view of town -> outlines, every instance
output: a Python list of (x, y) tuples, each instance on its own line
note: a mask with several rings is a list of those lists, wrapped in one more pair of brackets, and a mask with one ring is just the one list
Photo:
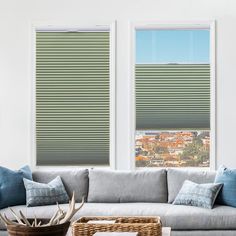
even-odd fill
[(210, 154), (210, 131), (136, 131), (136, 166), (139, 167), (209, 167), (210, 162), (209, 158)]

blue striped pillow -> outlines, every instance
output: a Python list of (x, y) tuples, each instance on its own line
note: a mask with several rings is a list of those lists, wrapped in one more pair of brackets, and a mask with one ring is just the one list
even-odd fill
[(61, 179), (58, 175), (55, 179), (48, 183), (49, 184), (35, 182), (27, 179), (23, 179), (26, 190), (26, 202), (28, 207), (35, 206), (50, 205), (58, 203), (62, 204), (64, 203), (68, 203), (69, 199), (69, 197), (65, 189)]
[(200, 207), (211, 209), (212, 209), (217, 196), (222, 186), (222, 184), (215, 183), (203, 184), (199, 184), (192, 182), (186, 179), (181, 189), (175, 199), (173, 203), (175, 205), (186, 205)]

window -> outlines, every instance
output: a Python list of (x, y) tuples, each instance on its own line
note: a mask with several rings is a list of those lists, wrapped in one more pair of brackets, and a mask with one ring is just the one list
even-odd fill
[(143, 27), (135, 29), (135, 85), (136, 123), (135, 146), (135, 159), (136, 167), (210, 167), (210, 155), (214, 149), (212, 142), (214, 138), (213, 133), (213, 108), (212, 81), (210, 54), (210, 27), (188, 27), (165, 27), (147, 28)]
[(113, 91), (112, 53), (113, 48), (111, 40), (112, 33), (110, 28), (102, 27), (96, 27), (92, 29), (37, 29), (35, 34), (36, 42), (36, 117), (36, 122), (35, 126), (36, 134), (36, 165), (108, 165), (112, 164), (111, 155), (113, 155), (111, 146), (113, 141), (113, 119), (111, 113), (113, 106), (114, 89)]

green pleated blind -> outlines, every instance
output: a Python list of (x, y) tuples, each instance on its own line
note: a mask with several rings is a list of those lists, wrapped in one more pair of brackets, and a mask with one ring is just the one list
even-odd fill
[(38, 31), (36, 34), (36, 131), (37, 165), (109, 165), (109, 74), (109, 32), (95, 32), (91, 31), (83, 32), (48, 32)]
[(206, 130), (210, 129), (210, 64), (136, 64), (135, 74), (136, 78), (136, 130), (146, 130), (150, 129), (159, 130), (170, 130), (193, 129), (202, 129)]

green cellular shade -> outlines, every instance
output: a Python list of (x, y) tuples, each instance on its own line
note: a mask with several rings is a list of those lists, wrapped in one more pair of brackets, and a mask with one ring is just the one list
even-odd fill
[(109, 76), (109, 32), (48, 32), (38, 31), (36, 34), (36, 129), (37, 163), (39, 165), (109, 165)]
[(206, 130), (210, 129), (210, 64), (136, 64), (135, 74), (136, 78), (136, 130), (145, 130), (152, 129), (156, 130), (161, 129), (167, 130), (196, 129), (202, 129)]

